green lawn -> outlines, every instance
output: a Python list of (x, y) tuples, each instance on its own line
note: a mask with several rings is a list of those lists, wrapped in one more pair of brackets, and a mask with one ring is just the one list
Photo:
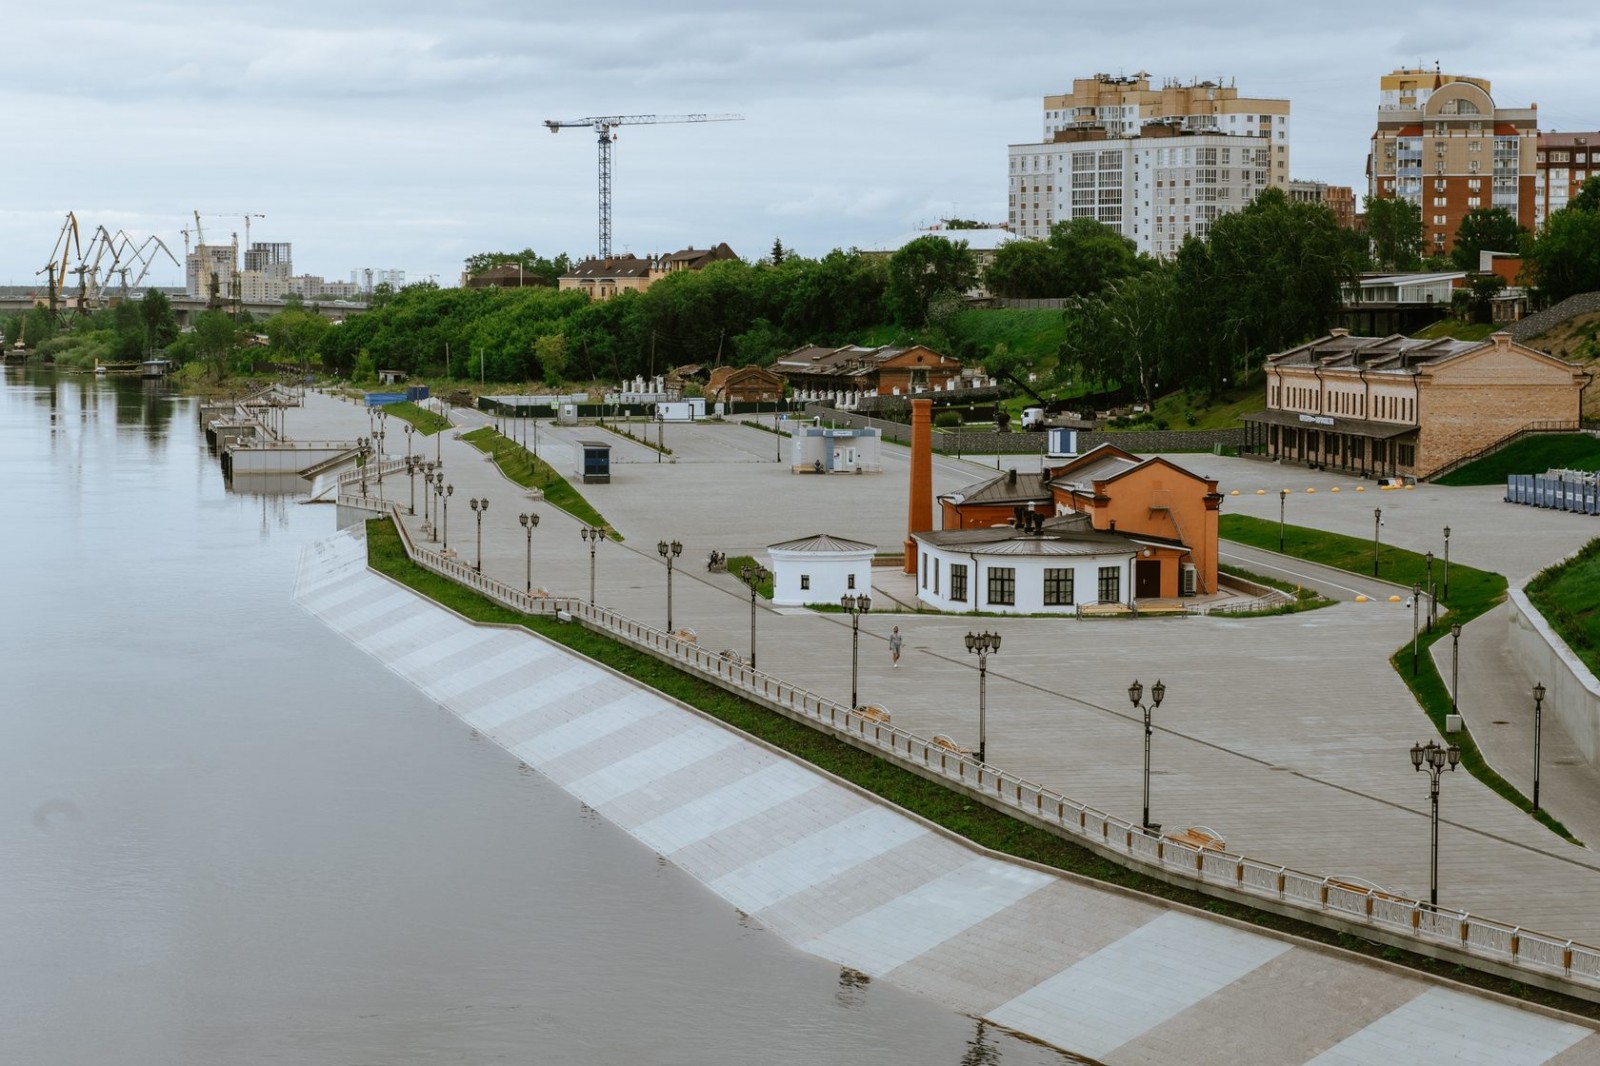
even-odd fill
[(1236, 428), (1242, 424), (1240, 420), (1243, 415), (1262, 410), (1266, 406), (1262, 387), (1251, 386), (1246, 388), (1225, 391), (1214, 403), (1203, 399), (1193, 403), (1186, 392), (1176, 392), (1158, 398), (1154, 410), (1155, 419), (1167, 421), (1169, 430), (1204, 430)]
[(604, 528), (608, 536), (620, 542), (623, 537), (612, 529), (596, 509), (586, 501), (576, 489), (544, 461), (534, 456), (519, 444), (501, 435), (490, 425), (462, 435), (462, 439), (482, 451), (493, 455), (496, 464), (508, 478), (520, 485), (541, 490), (546, 501), (589, 525)]
[(1593, 672), (1600, 673), (1600, 539), (1590, 541), (1574, 559), (1543, 570), (1526, 588), (1529, 598), (1562, 639)]
[(1600, 468), (1600, 439), (1581, 433), (1543, 435), (1524, 438), (1501, 450), (1438, 479), (1437, 484), (1449, 486), (1504, 484), (1508, 474), (1541, 474), (1552, 468), (1566, 468), (1592, 471)]
[(367, 523), (369, 566), (474, 621), (521, 626), (607, 666), (648, 687), (674, 698), (885, 800), (994, 851), (1317, 942), (1332, 945), (1473, 985), (1593, 1018), (1600, 1018), (1600, 1005), (1527, 987), (1519, 982), (1471, 970), (1165, 883), (1120, 865), (1059, 836), (1031, 826), (809, 726), (766, 709), (607, 636), (547, 617), (522, 615), (409, 561), (392, 522), (381, 518)]
[(410, 401), (385, 405), (382, 409), (388, 412), (391, 416), (396, 417), (410, 424), (427, 437), (450, 427), (451, 423), (442, 416), (430, 410), (422, 408)]
[[(727, 565), (728, 571), (736, 576), (740, 576), (745, 566), (753, 569), (759, 565), (753, 557), (748, 555), (734, 555), (727, 558)], [(756, 584), (757, 595), (764, 599), (770, 600), (773, 594), (773, 574), (768, 570), (767, 576)]]
[(1451, 338), (1463, 340), (1483, 340), (1498, 330), (1503, 329), (1503, 325), (1492, 323), (1467, 323), (1457, 319), (1448, 317), (1414, 334), (1415, 337), (1428, 339)]
[[(1455, 563), (1450, 567), (1449, 596), (1440, 600), (1450, 611), (1432, 633), (1423, 633), (1418, 640), (1415, 672), (1409, 639), (1391, 657), (1390, 661), (1441, 734), (1451, 706), (1447, 684), (1435, 668), (1427, 650), (1434, 642), (1450, 638), (1450, 624), (1466, 624), (1504, 600), (1507, 584), (1504, 576)], [(1284, 526), (1284, 554), (1355, 573), (1372, 574), (1374, 553), (1372, 540), (1294, 526)], [(1469, 731), (1450, 734), (1448, 739), (1461, 747), (1461, 765), (1497, 793), (1566, 839), (1576, 841), (1562, 824), (1543, 811), (1533, 813), (1531, 801), (1488, 766)], [(1222, 515), (1219, 524), (1222, 538), (1260, 548), (1278, 551), (1279, 523), (1235, 514)], [(1379, 543), (1379, 577), (1404, 585), (1427, 585), (1428, 568), (1425, 556)], [(1442, 588), (1442, 560), (1436, 559), (1432, 570), (1436, 588)]]

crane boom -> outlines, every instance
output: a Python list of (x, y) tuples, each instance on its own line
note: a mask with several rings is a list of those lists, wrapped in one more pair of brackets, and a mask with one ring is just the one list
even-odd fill
[(604, 259), (611, 256), (611, 144), (614, 139), (613, 128), (622, 125), (742, 121), (745, 116), (738, 114), (720, 114), (694, 113), (679, 115), (625, 115), (595, 116), (566, 120), (545, 120), (544, 124), (553, 133), (558, 133), (562, 128), (589, 127), (597, 133), (599, 154), (598, 177), (599, 220), (598, 239), (598, 257)]

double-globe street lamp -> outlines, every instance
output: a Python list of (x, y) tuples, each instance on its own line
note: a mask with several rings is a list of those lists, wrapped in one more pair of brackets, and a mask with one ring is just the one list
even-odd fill
[(1379, 555), (1380, 533), (1382, 524), (1381, 519), (1381, 508), (1374, 508), (1374, 540), (1373, 577), (1379, 576)]
[(1439, 799), (1439, 780), (1441, 772), (1455, 770), (1460, 760), (1460, 748), (1452, 744), (1445, 748), (1431, 739), (1426, 746), (1417, 743), (1411, 749), (1411, 760), (1416, 771), (1426, 770), (1430, 776), (1431, 831), (1430, 905), (1437, 908)]
[(1418, 676), (1419, 667), (1418, 640), (1420, 600), (1422, 592), (1421, 584), (1414, 584), (1412, 590), (1413, 622), (1412, 661), (1414, 678)]
[(1129, 686), (1128, 696), (1134, 707), (1143, 712), (1144, 736), (1143, 815), (1141, 824), (1146, 831), (1159, 831), (1160, 825), (1150, 822), (1150, 775), (1152, 734), (1151, 717), (1153, 709), (1161, 705), (1166, 691), (1164, 683), (1159, 680), (1150, 688), (1151, 702), (1143, 703), (1144, 688), (1137, 679)]
[(477, 573), (482, 574), (482, 521), (489, 505), (487, 497), (473, 498), (469, 501), (471, 508), (475, 514), (477, 527), (476, 542), (476, 560), (474, 568)]
[(859, 706), (858, 691), (858, 662), (859, 618), (861, 614), (870, 613), (871, 603), (870, 595), (866, 594), (845, 593), (840, 600), (841, 607), (850, 615), (852, 623), (851, 692), (851, 705), (852, 711)]
[(589, 603), (592, 607), (595, 603), (596, 575), (596, 551), (598, 543), (604, 536), (604, 528), (586, 525), (580, 531), (580, 535), (588, 545), (590, 556), (590, 578)]
[(1279, 550), (1281, 554), (1284, 550), (1285, 538), (1284, 534), (1285, 524), (1285, 508), (1286, 500), (1289, 490), (1285, 489), (1280, 489), (1280, 518), (1279, 541)]
[(1450, 526), (1444, 526), (1443, 531), (1444, 544), (1443, 563), (1443, 598), (1447, 603), (1449, 598), (1449, 551), (1451, 531)]
[(531, 543), (534, 529), (539, 525), (540, 517), (539, 513), (520, 513), (519, 522), (525, 531), (527, 545), (526, 550), (526, 591), (530, 596), (532, 591), (531, 574)]
[(405, 459), (405, 469), (408, 477), (410, 492), (410, 502), (408, 508), (408, 514), (414, 516), (416, 492), (415, 487), (415, 476), (422, 467), (420, 457), (408, 454)]
[(451, 553), (448, 544), (448, 500), (453, 494), (453, 484), (445, 484), (441, 475), (435, 486), (438, 497), (439, 509), (435, 512), (442, 515), (442, 542), (441, 555), (448, 557)]
[(977, 655), (979, 664), (979, 691), (978, 742), (977, 759), (980, 764), (987, 764), (986, 753), (986, 669), (988, 655), (1001, 649), (1001, 634), (985, 631), (979, 634), (969, 631), (965, 636), (965, 644), (968, 651)]
[(1532, 801), (1533, 812), (1540, 812), (1540, 783), (1542, 724), (1542, 703), (1546, 694), (1545, 686), (1541, 682), (1534, 685), (1533, 692), (1535, 701), (1534, 762), (1534, 779)]
[(681, 555), (683, 548), (682, 543), (676, 540), (669, 542), (661, 539), (658, 543), (658, 554), (665, 560), (667, 571), (666, 593), (667, 591), (666, 630), (669, 634), (673, 631), (672, 608), (672, 577), (674, 560)]
[(741, 568), (741, 578), (748, 584), (750, 593), (750, 651), (749, 660), (752, 670), (756, 667), (757, 644), (756, 639), (756, 606), (758, 586), (765, 582), (772, 574), (761, 565), (752, 566), (746, 565)]

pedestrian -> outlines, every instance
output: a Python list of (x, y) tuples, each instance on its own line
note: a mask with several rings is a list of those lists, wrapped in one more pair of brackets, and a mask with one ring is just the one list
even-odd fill
[(897, 625), (893, 628), (888, 640), (892, 658), (892, 665), (895, 669), (898, 667), (903, 641), (902, 636)]

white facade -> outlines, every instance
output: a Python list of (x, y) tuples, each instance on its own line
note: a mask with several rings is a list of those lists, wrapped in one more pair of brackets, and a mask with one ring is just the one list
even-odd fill
[(1218, 216), (1242, 209), (1272, 183), (1274, 143), (1265, 137), (1219, 133), (1010, 145), (1008, 211), (1012, 227), (1020, 236), (1045, 239), (1055, 223), (1085, 216), (1110, 226), (1132, 240), (1141, 253), (1171, 257), (1187, 235), (1205, 236)]
[(838, 604), (845, 594), (871, 594), (871, 562), (877, 546), (820, 534), (811, 537), (769, 545), (767, 549), (773, 578), (773, 606), (798, 606), (814, 604)]
[(940, 545), (913, 533), (919, 553), (917, 599), (935, 610), (956, 613), (978, 611), (1002, 614), (1076, 614), (1078, 607), (1105, 604), (1132, 604), (1134, 597), (1134, 563), (1139, 554), (1133, 548), (1119, 548), (1096, 553), (1050, 554), (1013, 550), (998, 553), (964, 550), (962, 545)]
[(791, 463), (793, 467), (809, 469), (825, 473), (850, 473), (877, 472), (881, 469), (880, 460), (881, 433), (874, 428), (829, 428), (801, 423), (791, 427)]

